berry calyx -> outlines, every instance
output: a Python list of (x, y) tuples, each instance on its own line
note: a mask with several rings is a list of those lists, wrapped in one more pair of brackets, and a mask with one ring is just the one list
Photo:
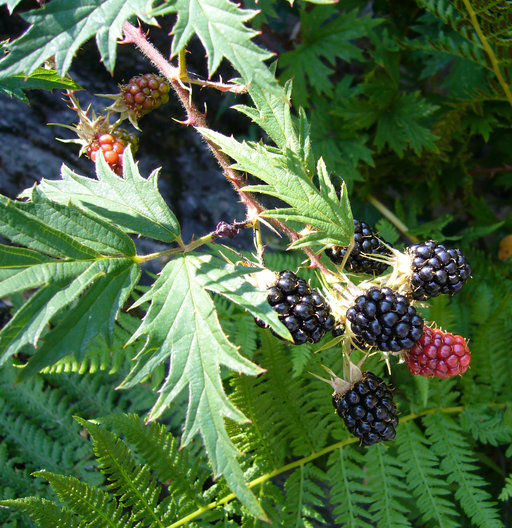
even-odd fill
[(372, 287), (354, 300), (354, 304), (346, 311), (346, 318), (350, 323), (350, 327), (359, 344), (363, 342), (370, 346), (374, 346), (383, 351), (391, 351), (395, 352), (412, 347), (421, 337), (423, 330), (423, 320), (416, 312), (415, 308), (411, 306), (407, 298), (388, 288)]
[[(271, 307), (279, 314), (279, 318), (292, 335), (294, 344), (299, 345), (308, 342), (317, 343), (324, 336), (326, 332), (333, 329), (335, 322), (328, 305), (325, 300), (316, 290), (311, 288), (306, 281), (288, 269), (280, 272), (275, 282), (268, 290), (267, 300)], [(263, 321), (255, 320), (260, 327), (268, 327)]]
[(367, 446), (384, 441), (389, 441), (395, 438), (398, 419), (392, 393), (384, 381), (371, 372), (363, 372), (361, 378), (350, 386), (345, 392), (335, 392), (333, 396), (333, 404), (338, 414), (344, 421), (349, 431), (361, 440), (361, 444)]
[(431, 240), (420, 244), (416, 244), (410, 247), (407, 252), (411, 260), (411, 297), (416, 300), (427, 300), (442, 294), (454, 294), (461, 290), (465, 282), (472, 272), (471, 267), (462, 253), (460, 249), (447, 248), (443, 245)]
[(421, 337), (417, 343), (405, 354), (405, 360), (409, 371), (413, 374), (418, 374), (427, 377), (435, 376), (443, 379), (462, 374), (467, 371), (471, 360), (471, 355), (467, 342), (462, 336), (453, 334), (437, 329), (425, 326)]
[[(371, 256), (390, 256), (390, 251), (372, 228), (365, 222), (354, 219), (354, 246), (346, 262), (345, 266), (348, 271), (356, 273), (377, 274), (381, 274), (389, 264), (378, 260), (374, 260)], [(325, 249), (325, 254), (330, 258), (333, 263), (338, 265), (342, 263), (348, 247), (336, 246), (330, 246)]]
[(128, 118), (132, 125), (138, 129), (138, 120), (145, 115), (158, 108), (169, 101), (169, 97), (170, 85), (163, 76), (151, 73), (147, 73), (131, 77), (127, 84), (119, 84), (120, 93), (116, 94), (108, 94), (103, 96), (116, 100), (108, 109), (114, 112), (120, 112), (120, 120)]

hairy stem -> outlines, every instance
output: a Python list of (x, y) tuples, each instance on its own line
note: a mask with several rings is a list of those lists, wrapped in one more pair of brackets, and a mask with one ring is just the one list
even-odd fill
[[(198, 110), (192, 102), (190, 90), (183, 84), (182, 79), (184, 67), (184, 53), (181, 57), (181, 69), (174, 66), (151, 44), (141, 30), (128, 22), (123, 23), (124, 43), (133, 43), (156, 66), (169, 82), (187, 113), (187, 119), (181, 123), (198, 128), (208, 128), (204, 114)], [(228, 158), (219, 148), (216, 144), (204, 138), (212, 153), (224, 172), (225, 176), (230, 182), (246, 207), (248, 220), (258, 219), (259, 214), (266, 209), (249, 193), (241, 190), (245, 185), (245, 178), (232, 168)], [(270, 223), (293, 242), (299, 239), (300, 235), (281, 221), (277, 219), (267, 219)], [(325, 274), (331, 274), (330, 270), (322, 263), (318, 255), (310, 248), (303, 249), (310, 260), (312, 266), (320, 270)]]

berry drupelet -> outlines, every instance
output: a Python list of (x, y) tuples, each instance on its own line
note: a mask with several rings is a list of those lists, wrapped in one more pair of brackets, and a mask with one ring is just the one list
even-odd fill
[(471, 273), (471, 267), (462, 253), (459, 249), (448, 249), (443, 245), (431, 240), (423, 243), (411, 246), (408, 250), (411, 261), (412, 272), (411, 279), (411, 297), (416, 300), (427, 300), (442, 294), (454, 294), (461, 290), (465, 282)]
[(409, 371), (413, 374), (418, 374), (427, 377), (435, 376), (443, 379), (462, 374), (468, 369), (471, 359), (471, 355), (466, 341), (462, 336), (453, 334), (425, 326), (422, 337), (405, 355), (405, 360)]
[(372, 287), (354, 300), (354, 304), (346, 311), (346, 317), (350, 324), (351, 329), (359, 343), (363, 342), (368, 345), (375, 346), (380, 350), (398, 352), (399, 350), (411, 348), (421, 337), (423, 330), (423, 320), (416, 312), (415, 308), (411, 306), (407, 298), (386, 287), (382, 288)]
[(86, 155), (95, 163), (98, 151), (102, 151), (105, 160), (112, 170), (118, 175), (122, 175), (123, 171), (123, 152), (129, 143), (132, 148), (132, 152), (135, 153), (138, 147), (138, 141), (135, 135), (124, 129), (117, 129), (110, 133), (99, 134), (88, 146), (86, 150)]
[[(267, 301), (278, 314), (281, 322), (285, 325), (292, 335), (295, 344), (299, 345), (308, 342), (316, 343), (324, 336), (326, 332), (333, 329), (335, 322), (329, 307), (323, 298), (315, 289), (311, 289), (304, 279), (298, 278), (296, 274), (289, 270), (285, 270), (280, 273), (275, 284), (268, 289)], [(257, 321), (258, 326), (266, 327), (265, 323)]]
[(349, 431), (361, 440), (362, 445), (369, 446), (378, 442), (393, 440), (396, 434), (395, 429), (398, 423), (398, 418), (392, 394), (384, 381), (370, 372), (364, 372), (359, 380), (352, 385), (350, 389), (343, 393), (336, 392), (333, 396), (333, 404), (338, 414), (344, 421)]
[(167, 81), (161, 76), (147, 72), (146, 74), (135, 76), (130, 79), (126, 85), (120, 85), (122, 99), (127, 111), (130, 115), (130, 119), (136, 120), (141, 117), (156, 109), (169, 100), (169, 95), (170, 87)]
[[(346, 262), (346, 269), (351, 272), (357, 273), (376, 274), (381, 274), (389, 264), (374, 260), (369, 257), (373, 255), (388, 256), (390, 252), (376, 233), (366, 222), (354, 219), (354, 246)], [(333, 263), (338, 265), (342, 263), (348, 247), (335, 246), (331, 246), (325, 249), (326, 255), (330, 258)]]

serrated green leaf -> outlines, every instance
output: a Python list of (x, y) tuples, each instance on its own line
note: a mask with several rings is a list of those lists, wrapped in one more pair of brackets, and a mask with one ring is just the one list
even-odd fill
[[(249, 117), (263, 129), (275, 143), (278, 147), (283, 149), (287, 146), (296, 152), (299, 146), (297, 135), (291, 114), (289, 99), (291, 88), (289, 82), (286, 87), (287, 98), (284, 99), (256, 84), (252, 84), (249, 88), (249, 93), (256, 107), (255, 108), (244, 105), (235, 105), (233, 108)], [(275, 62), (271, 68), (272, 73), (275, 69)]]
[[(123, 177), (116, 175), (105, 162), (102, 156), (98, 156), (96, 166), (97, 180), (77, 175), (64, 165), (61, 172), (62, 180), (42, 180), (38, 188), (48, 198), (62, 204), (74, 203), (102, 217), (110, 220), (126, 232), (133, 233), (165, 242), (172, 242), (180, 235), (180, 227), (178, 221), (158, 191), (158, 170), (153, 171), (147, 179), (141, 176), (128, 148), (123, 157)], [(28, 190), (21, 196), (31, 196), (32, 192)]]
[(44, 339), (43, 344), (39, 346), (26, 367), (21, 370), (18, 378), (22, 380), (48, 366), (53, 364), (66, 355), (72, 352), (78, 360), (82, 357), (88, 346), (98, 335), (105, 338), (108, 344), (111, 344), (116, 317), (133, 289), (137, 283), (140, 275), (140, 267), (127, 259), (110, 259), (106, 270), (96, 277), (94, 282), (82, 296), (76, 305), (64, 315), (55, 328)]
[(236, 161), (234, 168), (248, 172), (264, 181), (267, 185), (246, 186), (244, 190), (269, 194), (286, 202), (292, 207), (265, 211), (262, 216), (302, 222), (310, 227), (311, 232), (294, 242), (291, 247), (296, 248), (314, 245), (318, 246), (330, 244), (347, 245), (353, 235), (353, 221), (345, 185), (342, 185), (340, 199), (338, 199), (322, 161), (317, 166), (320, 184), (320, 190), (314, 185), (297, 155), (289, 150), (282, 154), (275, 150), (256, 143), (240, 142), (207, 129), (200, 129), (201, 133), (219, 146), (222, 150)]
[(59, 89), (82, 90), (82, 87), (68, 78), (61, 78), (55, 70), (51, 70), (44, 68), (37, 68), (33, 73), (28, 76), (22, 74), (0, 79), (0, 92), (10, 97), (15, 97), (26, 103), (29, 102), (23, 90), (35, 89), (48, 90)]
[(208, 70), (211, 77), (221, 63), (223, 57), (230, 61), (240, 73), (246, 84), (250, 85), (254, 84), (280, 97), (285, 98), (284, 92), (263, 61), (273, 56), (255, 44), (251, 39), (258, 33), (245, 25), (257, 12), (253, 10), (242, 9), (235, 4), (228, 0), (167, 0), (153, 14), (177, 13), (177, 20), (172, 32), (173, 38), (171, 50), (172, 57), (176, 55), (183, 49), (194, 34), (199, 38), (205, 48), (208, 59)]
[(184, 389), (188, 389), (188, 407), (184, 426), (183, 443), (188, 443), (194, 435), (200, 433), (216, 474), (222, 474), (233, 490), (254, 515), (261, 517), (264, 513), (247, 487), (237, 459), (238, 452), (226, 432), (224, 417), (239, 422), (246, 420), (243, 414), (233, 406), (224, 392), (220, 375), (221, 366), (249, 375), (261, 374), (261, 369), (240, 355), (236, 348), (228, 341), (220, 326), (212, 300), (203, 287), (200, 276), (201, 260), (193, 256), (179, 256), (166, 265), (154, 285), (135, 305), (151, 301), (150, 307), (141, 325), (131, 339), (130, 343), (141, 337), (145, 337), (144, 347), (135, 359), (136, 363), (123, 385), (128, 388), (139, 382), (152, 373), (161, 364), (170, 362), (168, 375), (159, 391), (160, 395), (150, 414), (150, 419), (156, 419)]
[(278, 314), (271, 308), (267, 301), (268, 290), (262, 289), (256, 289), (246, 278), (247, 273), (258, 271), (245, 268), (237, 268), (233, 265), (221, 262), (210, 255), (204, 255), (189, 262), (191, 265), (197, 267), (197, 280), (208, 290), (219, 294), (245, 309), (253, 315), (269, 325), (281, 336), (291, 341), (291, 335), (284, 325), (280, 322)]
[[(130, 259), (118, 258), (60, 263), (47, 263), (20, 270), (19, 274), (1, 284), (4, 286), (0, 296), (24, 289), (42, 286), (14, 315), (11, 320), (0, 332), (0, 365), (26, 345), (36, 346), (48, 324), (58, 313), (78, 300), (64, 316), (46, 335), (43, 345), (38, 346), (34, 361), (34, 367), (26, 368), (22, 373), (22, 377), (32, 374), (37, 366), (45, 367), (64, 355), (74, 351), (81, 354), (96, 335), (103, 335), (108, 341), (113, 331), (114, 319), (138, 279), (139, 267)], [(39, 273), (43, 274), (43, 278), (39, 278)]]
[[(0, 195), (0, 233), (14, 242), (26, 245), (29, 249), (0, 245), (0, 298), (28, 290), (37, 290), (16, 312), (12, 318), (0, 331), (0, 364), (26, 346), (37, 347), (37, 351), (20, 376), (25, 377), (71, 352), (80, 355), (98, 334), (110, 341), (116, 315), (138, 280), (140, 269), (134, 260), (135, 245), (128, 235), (109, 223), (69, 203), (65, 205), (50, 201), (37, 187), (32, 190), (30, 202), (12, 201)], [(60, 319), (56, 317), (65, 309), (69, 309)], [(45, 331), (44, 344), (38, 342)]]
[(122, 36), (122, 24), (134, 15), (149, 23), (155, 23), (147, 14), (152, 7), (154, 0), (53, 0), (42, 7), (23, 14), (23, 18), (30, 24), (28, 30), (19, 38), (8, 44), (7, 48), (10, 52), (0, 61), (0, 78), (11, 77), (18, 74), (30, 75), (50, 57), (54, 57), (57, 71), (61, 77), (65, 76), (77, 51), (81, 45), (94, 36), (104, 64), (109, 71), (113, 71), (115, 63), (117, 42)]
[(13, 242), (52, 256), (62, 258), (83, 259), (96, 258), (102, 255), (116, 255), (135, 256), (136, 250), (133, 241), (124, 233), (109, 223), (81, 209), (70, 203), (66, 205), (51, 201), (36, 187), (32, 189), (30, 202), (13, 201), (0, 195), (0, 209), (2, 213), (0, 220), (0, 233)]
[[(1, 271), (8, 268), (15, 268), (47, 262), (51, 259), (50, 258), (35, 251), (15, 246), (0, 245), (0, 255)], [(4, 280), (1, 277), (0, 280)]]

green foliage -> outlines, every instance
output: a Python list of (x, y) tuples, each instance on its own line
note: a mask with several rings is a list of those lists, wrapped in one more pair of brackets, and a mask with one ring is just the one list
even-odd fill
[(70, 79), (64, 78), (63, 80), (60, 75), (54, 70), (50, 70), (45, 68), (38, 68), (32, 73), (28, 77), (22, 74), (6, 78), (0, 80), (0, 94), (6, 95), (10, 97), (15, 97), (28, 104), (30, 102), (23, 90), (36, 89), (50, 90), (59, 89), (81, 90), (82, 88), (76, 83)]
[[(11, 77), (18, 74), (30, 75), (49, 58), (54, 57), (57, 71), (61, 77), (65, 76), (77, 51), (86, 41), (95, 36), (97, 45), (106, 68), (112, 71), (115, 65), (117, 41), (122, 36), (122, 25), (127, 19), (136, 16), (148, 23), (155, 22), (148, 14), (155, 0), (95, 0), (91, 3), (80, 0), (54, 0), (40, 8), (26, 13), (22, 16), (29, 24), (28, 30), (20, 37), (7, 46), (9, 53), (0, 62), (0, 78)], [(14, 6), (10, 3), (11, 11)]]
[(194, 33), (200, 39), (205, 49), (208, 60), (208, 69), (210, 76), (217, 70), (223, 57), (229, 60), (241, 75), (248, 85), (254, 85), (261, 89), (284, 98), (284, 94), (276, 83), (264, 63), (272, 55), (255, 44), (252, 40), (257, 33), (244, 24), (257, 13), (254, 11), (241, 9), (229, 0), (167, 0), (153, 13), (158, 14), (177, 13), (177, 20), (172, 32), (173, 36), (171, 52), (173, 56), (182, 51)]
[[(103, 218), (107, 218), (126, 233), (134, 233), (165, 242), (172, 242), (180, 235), (180, 227), (176, 218), (163, 199), (158, 190), (158, 170), (154, 171), (146, 178), (141, 176), (129, 153), (125, 162), (126, 166), (122, 177), (117, 176), (111, 171), (102, 157), (98, 157), (97, 180), (92, 180), (74, 173), (64, 165), (62, 169), (60, 181), (43, 179), (37, 189), (49, 199), (55, 202), (66, 204), (70, 199), (82, 208), (92, 212)], [(32, 192), (24, 194), (31, 196)]]

